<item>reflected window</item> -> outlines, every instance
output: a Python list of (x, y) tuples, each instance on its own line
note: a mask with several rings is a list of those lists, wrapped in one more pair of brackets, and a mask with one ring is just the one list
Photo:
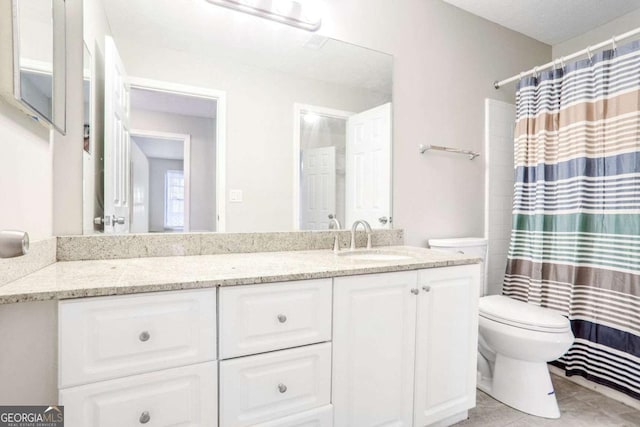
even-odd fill
[(165, 177), (165, 218), (164, 223), (165, 229), (179, 230), (184, 228), (184, 176), (182, 170), (167, 170)]

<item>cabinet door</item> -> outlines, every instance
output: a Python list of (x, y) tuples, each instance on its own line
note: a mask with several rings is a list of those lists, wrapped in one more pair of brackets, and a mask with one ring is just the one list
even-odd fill
[(143, 425), (154, 426), (217, 427), (217, 362), (209, 362), (203, 364), (199, 364), (138, 375), (60, 390), (60, 403), (65, 406), (65, 427), (134, 427)]
[(476, 368), (478, 321), (478, 288), (480, 281), (480, 264), (421, 270), (419, 276), (420, 295), (418, 301), (416, 355), (414, 427), (422, 427), (461, 413), (475, 406)]
[(334, 283), (333, 370), (332, 396), (334, 407), (334, 423), (336, 427), (399, 426), (411, 426), (412, 422), (415, 333), (417, 297), (413, 292), (417, 284), (417, 271), (335, 278)]

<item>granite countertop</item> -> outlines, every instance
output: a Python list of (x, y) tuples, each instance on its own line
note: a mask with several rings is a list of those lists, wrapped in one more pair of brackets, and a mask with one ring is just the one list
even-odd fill
[[(423, 248), (404, 246), (375, 247), (371, 252), (391, 253), (410, 256), (406, 259), (374, 261), (351, 259), (347, 256), (336, 255), (330, 250), (246, 253), (211, 255), (163, 257), (105, 260), (57, 262), (20, 279), (0, 286), (0, 304), (59, 299), (128, 294), (147, 292), (254, 284), (399, 271), (478, 263), (481, 259), (461, 254), (441, 252)], [(344, 254), (350, 251), (340, 251)]]

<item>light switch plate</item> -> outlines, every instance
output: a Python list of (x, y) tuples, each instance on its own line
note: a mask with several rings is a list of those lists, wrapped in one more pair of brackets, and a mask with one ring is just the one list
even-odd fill
[(232, 202), (242, 202), (243, 200), (243, 195), (242, 190), (230, 190), (229, 193), (229, 201)]

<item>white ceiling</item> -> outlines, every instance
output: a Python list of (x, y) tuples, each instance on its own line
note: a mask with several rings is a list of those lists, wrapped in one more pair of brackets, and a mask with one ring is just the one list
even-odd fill
[(149, 137), (135, 136), (131, 135), (131, 140), (137, 145), (147, 158), (151, 158), (173, 160), (184, 160), (184, 143), (180, 140), (162, 139)]
[(444, 1), (481, 17), (550, 45), (558, 44), (589, 31), (631, 11), (640, 8), (640, 0), (444, 0)]
[(317, 43), (319, 35), (215, 5), (202, 0), (103, 0), (110, 27), (117, 43), (134, 43), (141, 46), (150, 45), (201, 55), (206, 55), (228, 61), (285, 72), (317, 80), (391, 93), (392, 56), (386, 54), (330, 39), (318, 49), (304, 46), (309, 42)]
[(176, 94), (150, 90), (132, 88), (131, 92), (130, 103), (132, 109), (144, 110), (158, 112), (205, 118), (216, 118), (217, 104), (214, 99), (210, 99)]

